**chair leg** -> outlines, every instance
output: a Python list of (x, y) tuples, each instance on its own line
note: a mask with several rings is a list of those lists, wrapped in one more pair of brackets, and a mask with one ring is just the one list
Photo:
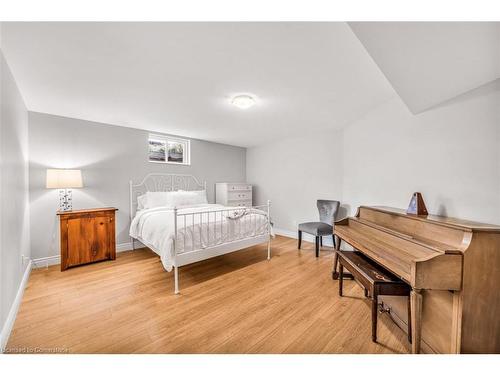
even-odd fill
[(322, 235), (321, 237), (320, 235), (320, 246), (323, 247)]
[(319, 238), (320, 237), (316, 236), (315, 241), (315, 247), (316, 257), (319, 257)]
[(298, 249), (301, 249), (302, 235), (302, 231), (299, 230), (298, 233)]
[(339, 296), (343, 297), (343, 266), (340, 262), (339, 267)]
[(408, 311), (408, 340), (411, 344), (412, 340), (412, 333), (411, 316), (411, 308), (410, 304), (411, 304), (410, 300), (410, 296), (408, 296), (408, 307), (407, 305)]
[(377, 326), (378, 300), (376, 292), (372, 297), (372, 340), (373, 342), (377, 342)]

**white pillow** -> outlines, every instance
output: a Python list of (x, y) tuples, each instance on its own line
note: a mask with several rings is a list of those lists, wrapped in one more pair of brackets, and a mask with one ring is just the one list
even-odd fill
[(158, 207), (171, 207), (188, 206), (200, 204), (207, 204), (208, 202), (205, 190), (193, 191), (186, 191), (178, 190), (180, 191), (166, 192), (148, 192), (145, 194), (138, 197), (138, 209), (148, 209)]
[(168, 196), (168, 201), (167, 205), (172, 207), (189, 206), (200, 204), (206, 204), (208, 203), (205, 190), (193, 191), (183, 191), (179, 191), (173, 192)]
[(144, 207), (144, 208), (148, 209), (152, 208), (165, 206), (169, 206), (169, 195), (173, 193), (174, 192), (147, 192), (146, 195), (146, 201)]
[(147, 204), (147, 194), (144, 194), (137, 197), (137, 210), (141, 210), (146, 208)]

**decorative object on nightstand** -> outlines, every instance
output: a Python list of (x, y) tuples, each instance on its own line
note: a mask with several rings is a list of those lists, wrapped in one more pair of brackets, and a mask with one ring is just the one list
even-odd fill
[(111, 207), (107, 208), (100, 208), (69, 211), (58, 211), (58, 215), (60, 220), (60, 234), (61, 272), (70, 267), (105, 260), (114, 260), (116, 256), (115, 233), (115, 216), (116, 208)]
[(252, 185), (245, 183), (216, 183), (216, 203), (228, 206), (252, 207)]
[(69, 169), (47, 169), (46, 174), (46, 188), (55, 188), (59, 189), (59, 211), (72, 211), (72, 188), (82, 188), (83, 186), (81, 170)]

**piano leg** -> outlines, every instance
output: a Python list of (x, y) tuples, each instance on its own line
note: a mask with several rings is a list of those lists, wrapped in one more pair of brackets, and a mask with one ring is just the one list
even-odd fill
[(410, 297), (411, 297), (411, 330), (412, 338), (411, 342), (412, 344), (412, 354), (420, 354), (421, 326), (422, 302), (422, 295), (420, 289), (412, 289)]

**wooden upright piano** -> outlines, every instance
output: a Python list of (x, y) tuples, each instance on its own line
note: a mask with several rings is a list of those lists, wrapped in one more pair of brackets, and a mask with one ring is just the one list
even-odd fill
[[(360, 206), (355, 217), (343, 219), (335, 223), (334, 233), (337, 237), (336, 245), (339, 250), (341, 241), (347, 243), (399, 277), (412, 287), (410, 299), (412, 322), (406, 322), (407, 301), (401, 297), (383, 297), (383, 302), (389, 309), (395, 321), (405, 330), (411, 323), (412, 331), (412, 352), (445, 353), (500, 353), (500, 227), (445, 217), (428, 215), (424, 216), (408, 215), (404, 210), (385, 207), (372, 207)], [(337, 278), (337, 258), (335, 254), (333, 276)]]

